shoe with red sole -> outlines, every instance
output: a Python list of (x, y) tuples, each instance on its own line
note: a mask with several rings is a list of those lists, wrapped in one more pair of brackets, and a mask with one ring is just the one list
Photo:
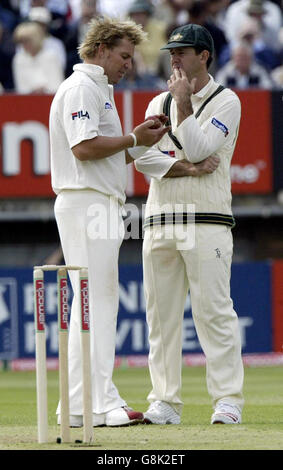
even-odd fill
[[(93, 427), (107, 426), (111, 427), (120, 426), (127, 426), (139, 424), (144, 423), (144, 418), (143, 413), (135, 411), (127, 406), (117, 408), (105, 413), (99, 414), (93, 414)], [(83, 426), (83, 416), (79, 415), (70, 415), (70, 427), (75, 428), (79, 428)], [(58, 415), (57, 424), (61, 425), (60, 415)]]
[(143, 413), (135, 411), (127, 406), (125, 406), (110, 411), (106, 413), (105, 424), (110, 427), (121, 426), (127, 426), (139, 424), (144, 423), (144, 417)]

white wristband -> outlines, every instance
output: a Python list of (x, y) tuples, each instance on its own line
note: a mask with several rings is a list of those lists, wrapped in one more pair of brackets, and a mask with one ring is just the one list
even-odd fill
[(138, 146), (137, 145), (137, 139), (136, 135), (132, 132), (133, 133), (128, 134), (133, 138), (134, 142), (133, 146), (131, 148)]

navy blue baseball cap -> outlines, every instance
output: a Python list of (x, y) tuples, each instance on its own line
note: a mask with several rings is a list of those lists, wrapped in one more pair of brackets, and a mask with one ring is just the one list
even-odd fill
[(194, 24), (188, 24), (179, 27), (174, 30), (171, 34), (169, 38), (168, 42), (165, 46), (160, 49), (163, 50), (181, 47), (200, 47), (204, 49), (209, 51), (212, 55), (214, 51), (214, 44), (212, 36), (206, 28), (202, 26)]

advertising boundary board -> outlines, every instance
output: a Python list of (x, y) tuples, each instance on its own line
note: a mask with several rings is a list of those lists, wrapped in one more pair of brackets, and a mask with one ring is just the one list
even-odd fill
[[(2, 112), (0, 118), (0, 144), (2, 150), (0, 156), (0, 198), (55, 198), (51, 186), (50, 174), (49, 141), (49, 111), (53, 96), (49, 95), (4, 95), (0, 96), (0, 104)], [(276, 189), (283, 188), (283, 182), (279, 172), (274, 170), (274, 161), (279, 169), (282, 164), (279, 157), (282, 152), (279, 133), (282, 128), (281, 97), (279, 93), (260, 90), (248, 90), (246, 91), (236, 91), (242, 103), (242, 115), (239, 136), (232, 162), (231, 168), (232, 190), (233, 194), (270, 194), (273, 190), (273, 179)], [(137, 124), (143, 120), (148, 103), (158, 92), (143, 92), (117, 91), (114, 97), (121, 120), (124, 133), (129, 133)], [(145, 196), (148, 191), (149, 180), (136, 170), (132, 163), (128, 167), (128, 183), (127, 192), (128, 196)], [(271, 124), (276, 121), (276, 126)]]
[[(231, 295), (234, 302), (234, 307), (239, 317), (244, 358), (252, 365), (256, 365), (255, 356), (262, 363), (280, 363), (283, 350), (283, 297), (282, 293), (283, 261), (279, 260), (274, 262), (236, 263), (232, 264)], [(34, 329), (32, 268), (0, 269), (0, 360), (11, 360), (17, 365), (19, 359), (28, 366), (34, 362)], [(120, 266), (120, 304), (117, 327), (116, 356), (116, 366), (137, 366), (146, 364), (148, 352), (147, 329), (145, 317), (145, 304), (143, 294), (142, 269), (140, 265)], [(57, 308), (57, 289), (56, 280), (52, 278), (52, 273), (47, 273), (45, 280), (45, 300), (47, 315), (47, 354), (51, 366), (56, 368), (58, 355)], [(205, 362), (192, 320), (190, 298), (188, 294), (183, 325), (183, 358), (186, 365), (200, 365)], [(69, 307), (73, 294), (69, 288)]]

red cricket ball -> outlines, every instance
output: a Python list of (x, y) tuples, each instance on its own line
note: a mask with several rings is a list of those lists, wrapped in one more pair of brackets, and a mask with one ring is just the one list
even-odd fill
[(162, 124), (160, 120), (158, 115), (153, 115), (155, 116), (150, 116), (145, 120), (154, 120), (155, 124), (151, 126), (150, 129), (156, 129), (162, 126)]

